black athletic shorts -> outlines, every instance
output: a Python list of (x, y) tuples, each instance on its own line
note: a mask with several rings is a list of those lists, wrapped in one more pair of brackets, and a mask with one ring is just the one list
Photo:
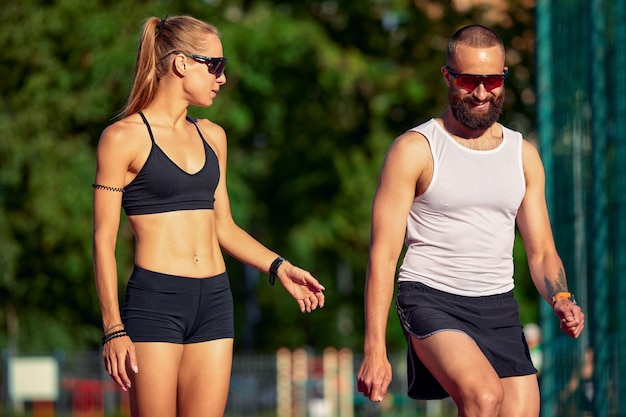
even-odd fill
[(227, 272), (211, 277), (203, 278), (190, 278), (149, 271), (135, 265), (127, 286), (122, 311), (122, 320), (131, 339), (135, 342), (167, 342), (181, 344), (195, 343), (234, 337), (234, 312), (232, 295)]
[(418, 358), (411, 345), (410, 335), (420, 338), (425, 338), (444, 330), (461, 331), (473, 339), (501, 378), (534, 374), (538, 373), (531, 361), (529, 350), (523, 332), (523, 327), (519, 318), (519, 308), (512, 291), (502, 294), (479, 297), (470, 297), (455, 295), (437, 290), (420, 283), (403, 281), (398, 284), (398, 293), (396, 299), (397, 310), (408, 344), (408, 395), (414, 399), (441, 399), (450, 396)]

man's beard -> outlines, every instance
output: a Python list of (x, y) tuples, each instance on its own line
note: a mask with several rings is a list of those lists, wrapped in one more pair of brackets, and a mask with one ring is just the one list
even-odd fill
[(474, 131), (483, 131), (487, 129), (497, 121), (502, 113), (502, 109), (505, 96), (504, 87), (500, 96), (495, 97), (491, 97), (489, 101), (490, 104), (487, 112), (480, 112), (473, 110), (472, 104), (476, 101), (472, 95), (462, 97), (449, 88), (448, 95), (450, 107), (455, 118), (464, 126), (468, 129)]

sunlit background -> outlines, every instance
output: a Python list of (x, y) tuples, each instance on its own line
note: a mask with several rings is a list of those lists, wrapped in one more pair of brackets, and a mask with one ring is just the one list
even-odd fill
[[(626, 417), (625, 359), (617, 347), (626, 345), (626, 281), (618, 274), (626, 268), (626, 2), (603, 0), (458, 0), (454, 1), (402, 0), (240, 0), (50, 1), (16, 0), (0, 6), (0, 332), (0, 416), (128, 416), (128, 399), (112, 386), (100, 360), (101, 323), (91, 264), (91, 202), (97, 140), (103, 128), (115, 120), (128, 95), (140, 28), (146, 17), (188, 14), (216, 25), (222, 33), (228, 81), (210, 109), (190, 108), (191, 116), (209, 118), (225, 127), (229, 142), (228, 186), (235, 220), (262, 242), (295, 263), (312, 271), (327, 288), (327, 306), (304, 317), (282, 287), (270, 287), (265, 276), (226, 256), (236, 305), (235, 358), (227, 416), (299, 417), (406, 416), (455, 417), (451, 401), (415, 402), (406, 397), (405, 364), (406, 344), (392, 308), (388, 328), (388, 348), (394, 368), (392, 391), (383, 405), (372, 405), (356, 392), (354, 376), (361, 359), (363, 335), (363, 292), (369, 237), (371, 203), (382, 159), (395, 136), (445, 110), (448, 95), (440, 73), (448, 37), (463, 24), (478, 23), (493, 27), (505, 41), (509, 71), (502, 123), (521, 132), (541, 150), (548, 178), (547, 196), (557, 242), (572, 288), (587, 315), (587, 328), (581, 340), (571, 341), (559, 334), (558, 323), (548, 304), (539, 299), (530, 279), (521, 240), (515, 243), (517, 293), (523, 323), (540, 338), (531, 346), (541, 372), (542, 416)], [(125, 221), (120, 230), (118, 254), (120, 296), (132, 267), (132, 235)]]

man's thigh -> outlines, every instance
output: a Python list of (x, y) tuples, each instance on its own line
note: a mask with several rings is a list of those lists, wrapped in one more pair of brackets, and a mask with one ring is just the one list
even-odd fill
[(412, 346), (421, 361), (457, 403), (477, 394), (478, 393), (487, 391), (497, 396), (502, 395), (502, 385), (499, 377), (488, 360), (473, 339), (463, 332), (452, 330), (444, 330), (422, 339), (411, 336)]
[(504, 389), (504, 398), (500, 412), (500, 417), (538, 417), (540, 412), (540, 396), (537, 376), (534, 374), (524, 376), (503, 378), (501, 379)]

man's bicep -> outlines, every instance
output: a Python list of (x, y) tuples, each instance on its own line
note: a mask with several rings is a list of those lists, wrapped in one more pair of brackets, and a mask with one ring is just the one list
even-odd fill
[(554, 251), (554, 243), (545, 195), (545, 176), (544, 169), (538, 154), (534, 148), (529, 145), (525, 150), (527, 151), (524, 157), (524, 169), (526, 181), (526, 190), (524, 198), (518, 211), (517, 224), (523, 239), (526, 251), (530, 257), (535, 254), (544, 254), (546, 250)]
[(374, 249), (381, 247), (399, 254), (402, 245), (406, 227), (406, 222), (412, 204), (415, 198), (415, 192), (417, 177), (415, 165), (407, 161), (407, 149), (392, 148), (388, 154), (383, 165), (372, 209), (372, 245)]

